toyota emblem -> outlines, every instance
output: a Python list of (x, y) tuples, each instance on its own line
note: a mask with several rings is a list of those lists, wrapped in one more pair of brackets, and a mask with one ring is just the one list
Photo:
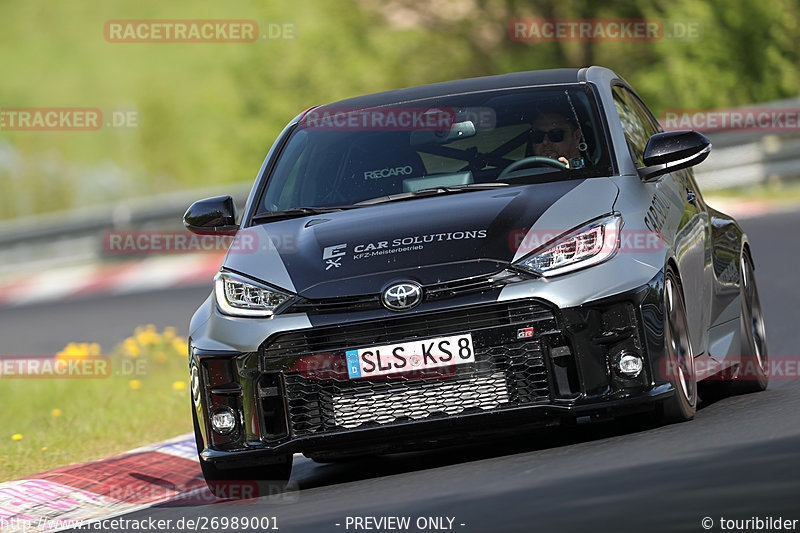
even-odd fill
[(382, 296), (382, 303), (387, 309), (395, 311), (401, 311), (408, 310), (418, 305), (422, 300), (422, 288), (419, 284), (412, 282), (402, 282), (393, 284), (384, 290)]

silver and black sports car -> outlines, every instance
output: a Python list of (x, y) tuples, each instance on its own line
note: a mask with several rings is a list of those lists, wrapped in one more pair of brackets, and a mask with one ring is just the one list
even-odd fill
[(767, 350), (750, 245), (738, 222), (706, 205), (690, 168), (706, 159), (712, 145), (701, 134), (691, 131), (665, 132), (628, 83), (607, 68), (594, 67), (527, 72), (434, 84), (364, 96), (306, 110), (290, 122), (267, 153), (239, 223), (231, 197), (208, 198), (191, 205), (183, 221), (190, 231), (235, 236), (209, 296), (190, 321), (190, 365), (195, 436), (206, 480), (288, 480), (295, 452), (321, 461), (440, 445), (548, 425), (649, 412), (665, 422), (691, 420), (700, 397), (767, 388)]

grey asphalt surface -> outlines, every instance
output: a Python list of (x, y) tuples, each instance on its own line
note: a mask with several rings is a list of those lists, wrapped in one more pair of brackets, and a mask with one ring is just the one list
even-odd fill
[(176, 327), (180, 336), (187, 336), (189, 318), (210, 293), (210, 284), (162, 291), (133, 293), (121, 295), (71, 299), (28, 306), (0, 306), (0, 355), (53, 355), (65, 347), (68, 342), (98, 342), (105, 354), (111, 352), (116, 344), (132, 334), (136, 326), (154, 323), (160, 330), (168, 326)]
[[(692, 422), (653, 428), (633, 422), (610, 422), (536, 432), (503, 442), (389, 456), (334, 465), (322, 465), (296, 457), (292, 481), (296, 491), (281, 499), (263, 498), (250, 503), (203, 505), (164, 505), (123, 515), (128, 520), (171, 519), (174, 532), (177, 519), (205, 517), (274, 517), (281, 532), (388, 531), (392, 528), (348, 528), (348, 517), (411, 517), (410, 531), (453, 531), (476, 532), (511, 531), (561, 532), (570, 531), (723, 531), (721, 520), (768, 518), (797, 519), (794, 530), (800, 530), (800, 382), (796, 379), (773, 380), (766, 392), (728, 398), (702, 406)], [(133, 325), (147, 322), (184, 327), (190, 313), (209, 291), (201, 288), (29, 308), (0, 309), (0, 340), (6, 353), (9, 347), (47, 349), (49, 342), (62, 347), (65, 340), (90, 340), (98, 331), (128, 334)], [(800, 211), (741, 220), (751, 240), (772, 358), (798, 359), (800, 285), (796, 280), (796, 265), (800, 258)], [(427, 517), (453, 517), (452, 528), (417, 528), (417, 519)], [(706, 517), (712, 521), (710, 529), (702, 526)]]

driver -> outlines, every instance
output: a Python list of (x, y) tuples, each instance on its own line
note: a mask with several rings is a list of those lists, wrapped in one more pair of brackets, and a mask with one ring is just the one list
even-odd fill
[(570, 161), (574, 162), (573, 167), (578, 168), (582, 157), (579, 147), (582, 137), (581, 129), (575, 126), (567, 117), (558, 112), (544, 112), (536, 117), (532, 124), (531, 132), (525, 154), (546, 157), (560, 161), (570, 168)]

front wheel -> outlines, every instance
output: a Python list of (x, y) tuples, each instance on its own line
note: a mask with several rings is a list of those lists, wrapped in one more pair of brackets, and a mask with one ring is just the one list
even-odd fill
[(661, 422), (667, 423), (691, 420), (695, 416), (697, 400), (697, 385), (695, 373), (694, 356), (691, 346), (688, 324), (683, 294), (677, 277), (672, 270), (668, 269), (665, 276), (664, 291), (664, 320), (665, 358), (667, 375), (675, 390), (674, 395), (661, 404)]
[(741, 333), (742, 339), (741, 368), (736, 378), (733, 382), (733, 391), (742, 393), (763, 391), (767, 388), (769, 379), (768, 370), (768, 359), (765, 326), (752, 262), (748, 254), (743, 254), (741, 260), (741, 296), (742, 300), (741, 319)]
[(733, 394), (764, 391), (767, 387), (769, 379), (768, 370), (768, 356), (765, 327), (752, 261), (746, 251), (740, 258), (740, 297), (741, 301), (740, 322), (740, 361), (738, 366), (727, 370), (700, 383), (700, 395), (704, 401), (715, 401)]
[[(260, 465), (241, 468), (221, 469), (212, 463), (200, 458), (200, 464), (203, 476), (209, 489), (216, 497), (226, 499), (243, 497), (248, 498), (272, 494), (285, 488), (291, 475), (293, 459), (293, 455), (289, 454), (278, 458), (280, 462), (273, 464)], [(198, 454), (202, 452), (204, 446), (194, 405), (192, 405), (193, 424)]]

